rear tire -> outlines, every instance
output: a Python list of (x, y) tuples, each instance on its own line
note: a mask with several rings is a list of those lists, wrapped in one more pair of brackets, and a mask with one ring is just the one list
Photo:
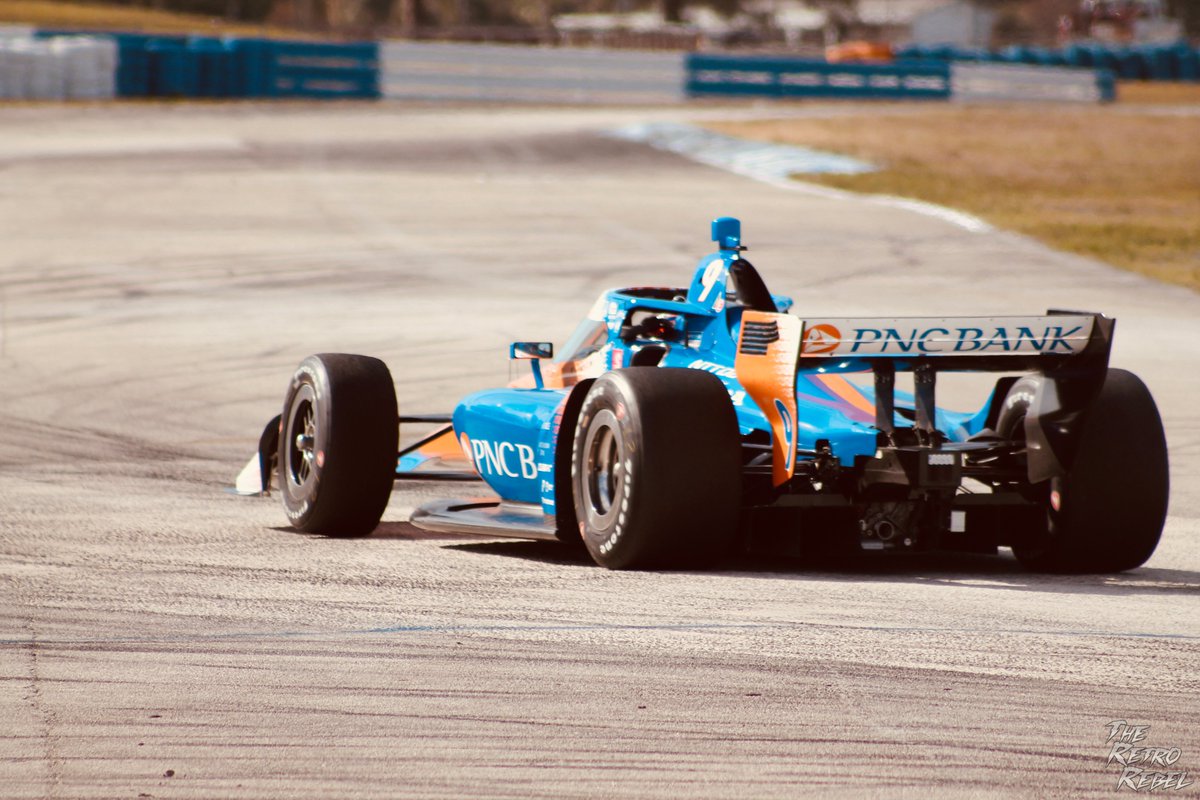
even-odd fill
[[(1043, 487), (1048, 517), (1047, 530), (1029, 532), (1011, 548), (1020, 562), (1030, 570), (1061, 573), (1112, 573), (1139, 567), (1156, 549), (1165, 520), (1169, 493), (1169, 473), (1166, 440), (1157, 407), (1146, 385), (1134, 374), (1125, 370), (1109, 369), (1101, 391), (1085, 414), (1078, 451), (1068, 474)], [(997, 433), (1006, 438), (1023, 439), (1025, 417), (1036, 393), (1038, 378), (1024, 378), (1012, 386), (997, 421)], [(1057, 491), (1059, 510), (1055, 510), (1049, 497)]]
[(398, 443), (398, 427), (395, 391), (390, 372), (382, 361), (367, 356), (343, 354), (321, 354), (307, 357), (296, 370), (286, 396), (281, 420), (277, 479), (290, 525), (299, 530), (333, 536), (358, 536), (368, 534), (378, 525), (393, 489)]
[(582, 539), (595, 562), (610, 569), (667, 568), (706, 565), (727, 552), (736, 532), (741, 502), (741, 445), (737, 418), (723, 383), (713, 375), (695, 370), (648, 367), (635, 367), (607, 373), (595, 381), (585, 399), (575, 428), (572, 458), (572, 496)]

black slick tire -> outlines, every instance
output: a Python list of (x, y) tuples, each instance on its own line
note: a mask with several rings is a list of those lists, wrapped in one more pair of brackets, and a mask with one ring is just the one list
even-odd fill
[[(1043, 488), (1048, 517), (1046, 530), (1028, 532), (1013, 543), (1013, 553), (1027, 569), (1057, 573), (1114, 573), (1138, 567), (1147, 561), (1157, 547), (1165, 521), (1169, 494), (1168, 452), (1161, 419), (1150, 391), (1136, 375), (1125, 370), (1109, 369), (1103, 387), (1083, 418), (1078, 451), (1067, 475), (1052, 480)], [(997, 433), (1004, 438), (1022, 439), (1026, 414), (1036, 394), (1038, 377), (1022, 378), (1010, 390), (997, 420)]]
[(277, 479), (289, 523), (298, 530), (333, 536), (360, 536), (370, 533), (379, 523), (393, 488), (398, 442), (397, 404), (391, 376), (384, 362), (367, 356), (344, 354), (320, 354), (307, 357), (295, 371), (286, 394), (281, 421)]
[(697, 370), (651, 367), (636, 367), (609, 372), (595, 381), (583, 402), (575, 428), (572, 458), (572, 494), (581, 537), (593, 560), (609, 569), (704, 567), (727, 552), (736, 533), (741, 501), (741, 444), (736, 414), (723, 384), (714, 376)]

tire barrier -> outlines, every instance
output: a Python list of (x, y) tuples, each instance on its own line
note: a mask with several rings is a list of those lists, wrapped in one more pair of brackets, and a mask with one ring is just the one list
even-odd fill
[(1125, 80), (1178, 81), (1200, 81), (1200, 51), (1185, 42), (1170, 44), (1136, 45), (1117, 45), (1101, 43), (1079, 43), (1060, 48), (1013, 46), (998, 50), (959, 47), (948, 45), (910, 45), (896, 49), (896, 59), (943, 62), (984, 62), (1101, 69), (1110, 70), (1117, 78)]
[[(376, 99), (380, 97), (378, 43), (332, 44), (235, 37), (224, 38), (191, 36), (153, 36), (138, 34), (114, 34), (93, 38), (107, 42), (117, 55), (110, 69), (117, 97)], [(60, 31), (37, 31), (37, 36), (50, 43), (62, 38)]]
[(1200, 75), (1197, 52), (1178, 47), (1140, 54), (1135, 60), (1102, 48), (1079, 48), (1056, 52), (1016, 47), (999, 53), (951, 48), (906, 48), (893, 63), (831, 63), (823, 60), (785, 57), (646, 53), (476, 45), (385, 42), (334, 44), (234, 37), (156, 36), (137, 34), (74, 35), (64, 31), (38, 31), (0, 38), (0, 99), (99, 99), (117, 97), (375, 99), (463, 99), (562, 103), (674, 103), (689, 97), (745, 97), (922, 100), (1041, 100), (1067, 102), (1103, 102), (1115, 98), (1115, 78), (1156, 74)]
[(116, 93), (114, 78), (118, 55), (115, 44), (108, 37), (78, 36), (62, 36), (46, 39), (27, 37), (0, 37), (0, 100), (92, 100), (113, 98)]

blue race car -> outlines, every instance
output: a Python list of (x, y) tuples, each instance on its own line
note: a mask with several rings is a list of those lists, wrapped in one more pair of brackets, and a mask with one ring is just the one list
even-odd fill
[[(237, 484), (242, 494), (266, 493), (274, 478), (291, 525), (300, 530), (336, 536), (365, 535), (378, 525), (395, 483), (406, 480), (483, 480), (498, 497), (443, 500), (417, 508), (411, 523), (428, 530), (497, 537), (553, 539), (585, 547), (597, 564), (616, 569), (706, 565), (734, 549), (780, 553), (949, 550), (991, 554), (1006, 545), (1031, 570), (1110, 573), (1139, 566), (1151, 556), (1162, 533), (1169, 493), (1166, 439), (1152, 394), (1133, 373), (1107, 367), (1115, 321), (1095, 313), (1053, 310), (1042, 316), (982, 318), (842, 318), (788, 315), (791, 299), (771, 294), (743, 252), (739, 220), (721, 217), (711, 224), (718, 251), (702, 259), (687, 288), (634, 287), (604, 292), (555, 360), (550, 342), (514, 342), (509, 357), (529, 360), (532, 372), (524, 382), (469, 394), (450, 415), (398, 416), (394, 386), (385, 363), (363, 355), (310, 355), (294, 373), (280, 416), (270, 421)], [(948, 371), (1007, 372), (975, 411), (951, 411), (935, 403), (936, 375)], [(400, 426), (435, 425), (432, 432), (400, 450)], [(898, 372), (913, 374), (913, 392), (896, 390)]]

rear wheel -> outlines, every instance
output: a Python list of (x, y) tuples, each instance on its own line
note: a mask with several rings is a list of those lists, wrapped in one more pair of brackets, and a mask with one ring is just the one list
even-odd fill
[[(1078, 451), (1068, 474), (1042, 487), (1048, 515), (1047, 529), (1027, 532), (1013, 544), (1013, 552), (1025, 567), (1040, 571), (1077, 573), (1122, 571), (1142, 565), (1156, 549), (1165, 520), (1169, 491), (1168, 457), (1165, 436), (1157, 407), (1147, 387), (1134, 373), (1111, 368), (1099, 394), (1085, 414)], [(1024, 440), (1024, 421), (1037, 391), (1037, 378), (1024, 378), (1012, 386), (997, 420), (997, 433), (1006, 438)]]
[(285, 399), (281, 421), (277, 476), (285, 510), (291, 525), (299, 530), (335, 536), (366, 535), (378, 525), (393, 488), (398, 442), (398, 429), (395, 390), (387, 365), (377, 359), (361, 355), (323, 354), (306, 357), (294, 374)]
[(740, 438), (736, 415), (723, 384), (714, 376), (701, 371), (652, 367), (636, 367), (608, 373), (596, 380), (585, 399), (575, 428), (572, 458), (572, 495), (582, 539), (595, 562), (611, 569), (696, 566), (707, 564), (727, 551), (736, 532), (741, 500)]

